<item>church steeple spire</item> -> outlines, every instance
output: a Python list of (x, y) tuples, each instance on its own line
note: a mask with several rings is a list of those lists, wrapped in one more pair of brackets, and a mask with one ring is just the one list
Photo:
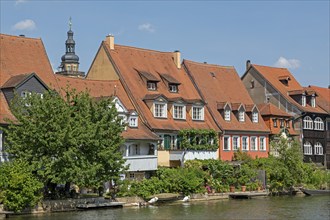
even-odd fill
[(72, 24), (72, 20), (70, 16), (69, 23), (69, 29), (67, 33), (67, 39), (65, 43), (66, 51), (64, 55), (63, 55), (61, 59), (62, 61), (60, 67), (59, 65), (60, 71), (55, 74), (60, 74), (64, 75), (73, 76), (83, 77), (85, 72), (81, 72), (78, 70), (79, 66), (79, 58), (75, 53), (75, 42), (73, 38)]

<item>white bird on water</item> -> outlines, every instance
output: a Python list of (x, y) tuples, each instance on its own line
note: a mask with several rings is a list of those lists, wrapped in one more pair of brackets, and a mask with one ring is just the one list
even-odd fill
[(152, 204), (158, 201), (158, 197), (155, 197), (151, 199), (147, 202), (150, 204)]
[(186, 196), (181, 200), (184, 202), (188, 202), (190, 200), (190, 196)]

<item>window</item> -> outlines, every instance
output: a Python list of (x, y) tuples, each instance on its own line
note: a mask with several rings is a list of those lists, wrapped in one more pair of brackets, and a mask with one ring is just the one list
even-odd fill
[(306, 97), (303, 93), (302, 98), (302, 106), (304, 106), (305, 108), (306, 104)]
[(130, 144), (129, 150), (129, 154), (130, 156), (135, 155), (140, 155), (140, 147), (136, 144), (132, 144), (131, 146)]
[(248, 151), (249, 149), (249, 141), (248, 137), (244, 136), (243, 138), (242, 136), (242, 150), (244, 151)]
[(315, 153), (315, 155), (323, 155), (323, 149), (322, 145), (318, 142), (314, 145)]
[(311, 142), (305, 142), (304, 145), (304, 154), (307, 155), (312, 155), (312, 147), (310, 143)]
[(290, 120), (286, 120), (286, 128), (290, 128)]
[(230, 149), (230, 136), (224, 136), (223, 149), (225, 151), (229, 151)]
[(28, 97), (29, 95), (30, 97), (32, 93), (27, 91), (22, 91), (21, 93), (21, 97), (24, 99)]
[(161, 103), (154, 103), (154, 117), (165, 118), (167, 117), (167, 112), (166, 107), (167, 109), (167, 104)]
[(319, 117), (317, 117), (314, 121), (314, 129), (317, 130), (324, 130), (324, 124), (321, 118)]
[(165, 150), (169, 150), (171, 146), (171, 136), (169, 135), (164, 135), (164, 148)]
[(258, 112), (256, 111), (255, 110), (252, 114), (252, 122), (254, 123), (258, 123)]
[(245, 120), (245, 112), (242, 110), (240, 110), (239, 113), (239, 120), (240, 122), (244, 122)]
[(138, 127), (138, 118), (134, 116), (130, 116), (132, 117), (129, 117), (129, 126), (132, 127)]
[(277, 119), (273, 118), (272, 120), (273, 122), (273, 126), (276, 127), (277, 127)]
[(306, 116), (303, 120), (304, 127), (302, 128), (307, 129), (311, 129), (312, 131), (313, 127), (313, 120), (308, 116)]
[(315, 108), (316, 106), (316, 102), (315, 95), (312, 95), (311, 100), (311, 106)]
[(178, 85), (174, 84), (169, 84), (169, 91), (173, 93), (177, 93), (178, 91)]
[(228, 109), (226, 109), (224, 113), (224, 117), (225, 121), (230, 121), (230, 119), (231, 111)]
[(147, 85), (148, 90), (157, 90), (156, 82), (153, 82), (149, 81), (148, 80)]
[(203, 107), (199, 107), (193, 106), (192, 109), (192, 119), (195, 120), (204, 120), (204, 109)]
[(259, 138), (259, 150), (262, 151), (266, 151), (266, 137), (263, 137), (263, 136)]
[(252, 139), (250, 141), (251, 151), (257, 151), (257, 137), (253, 137), (249, 138)]
[(284, 119), (280, 119), (280, 128), (284, 128)]
[(37, 93), (38, 96), (42, 99), (43, 99), (43, 94), (41, 93)]
[(185, 106), (183, 105), (174, 105), (173, 108), (173, 118), (176, 119), (185, 119), (186, 117), (186, 113)]
[(238, 136), (233, 136), (232, 139), (233, 146), (233, 150), (235, 151), (239, 150), (240, 146), (240, 137)]

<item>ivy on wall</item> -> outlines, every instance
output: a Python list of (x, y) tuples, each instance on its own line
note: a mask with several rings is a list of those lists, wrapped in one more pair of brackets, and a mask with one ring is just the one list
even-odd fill
[(190, 150), (203, 150), (216, 151), (218, 148), (218, 136), (217, 132), (213, 130), (203, 129), (185, 129), (179, 131), (178, 138), (180, 141), (180, 147), (181, 149)]

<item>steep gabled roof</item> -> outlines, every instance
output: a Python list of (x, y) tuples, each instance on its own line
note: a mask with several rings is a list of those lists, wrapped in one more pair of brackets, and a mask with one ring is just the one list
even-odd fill
[[(304, 112), (325, 113), (323, 110), (318, 107), (312, 107), (308, 105), (305, 107), (302, 106), (293, 99), (290, 95), (296, 95), (301, 94), (305, 91), (304, 89), (298, 82), (290, 72), (285, 68), (280, 68), (264, 66), (253, 64), (252, 63), (250, 68), (253, 68), (267, 81), (289, 102), (294, 105), (299, 109)], [(288, 83), (289, 84), (285, 85), (281, 82), (282, 77), (285, 76), (289, 78)]]
[(318, 96), (316, 100), (316, 104), (329, 114), (330, 114), (330, 89), (328, 88), (326, 88), (315, 86), (310, 85), (308, 88), (312, 89), (316, 92)]
[(233, 111), (245, 106), (254, 106), (254, 103), (245, 88), (234, 67), (230, 67), (201, 63), (185, 60), (184, 59), (183, 63), (187, 70), (203, 97), (207, 102), (207, 104), (215, 119), (224, 130), (237, 131), (270, 132), (260, 115), (258, 123), (253, 123), (249, 117), (245, 117), (245, 122), (239, 122), (237, 118), (232, 115), (231, 121), (225, 121), (219, 110), (224, 109), (226, 105), (229, 105)]
[[(202, 103), (202, 99), (194, 87), (187, 74), (183, 68), (178, 69), (174, 62), (174, 53), (170, 52), (163, 52), (126, 46), (118, 45), (116, 44), (112, 50), (107, 41), (103, 41), (101, 46), (105, 49), (108, 56), (118, 73), (120, 79), (127, 89), (133, 101), (137, 106), (139, 114), (141, 114), (152, 129), (161, 130), (179, 130), (187, 128), (214, 129), (219, 130), (218, 128), (212, 119), (209, 112), (205, 108), (204, 121), (194, 121), (189, 117), (187, 115), (186, 120), (174, 120), (170, 112), (167, 115), (167, 119), (155, 118), (150, 109), (143, 99), (147, 97), (148, 99), (154, 94), (160, 94), (164, 96), (169, 100), (177, 100), (182, 99), (189, 103), (198, 101)], [(157, 84), (157, 91), (149, 91), (142, 78), (140, 73), (135, 70), (138, 70), (152, 74), (153, 78), (148, 75), (143, 77), (151, 79), (160, 79), (160, 74), (166, 74), (165, 79), (173, 82), (173, 79), (180, 84), (178, 88), (179, 92), (177, 93), (172, 93), (169, 91), (168, 84), (163, 81), (159, 81)]]
[(30, 73), (36, 73), (40, 78), (45, 83), (52, 88), (57, 88), (55, 77), (43, 44), (42, 40), (34, 38), (22, 37), (0, 34), (0, 87), (11, 78), (21, 74)]

